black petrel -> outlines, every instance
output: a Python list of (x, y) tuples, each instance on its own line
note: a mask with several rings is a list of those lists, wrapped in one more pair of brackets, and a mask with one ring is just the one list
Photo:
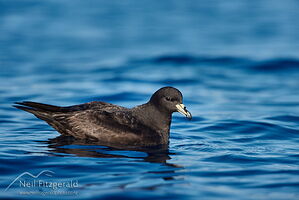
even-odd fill
[(27, 101), (21, 102), (17, 102), (14, 107), (34, 114), (37, 118), (42, 119), (64, 136), (72, 136), (78, 139), (85, 139), (98, 141), (104, 144), (110, 145), (131, 146), (152, 146), (168, 144), (169, 138), (170, 126), (173, 112), (179, 112), (191, 120), (192, 116), (183, 103), (183, 97), (181, 93), (178, 89), (171, 87), (163, 87), (154, 93), (147, 103), (131, 108), (131, 109), (104, 102), (96, 101), (72, 106), (62, 107)]

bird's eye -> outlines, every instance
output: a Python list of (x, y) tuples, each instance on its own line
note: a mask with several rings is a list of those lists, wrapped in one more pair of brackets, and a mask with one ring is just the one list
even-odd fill
[(170, 97), (166, 97), (167, 102), (168, 101), (171, 101), (171, 98)]

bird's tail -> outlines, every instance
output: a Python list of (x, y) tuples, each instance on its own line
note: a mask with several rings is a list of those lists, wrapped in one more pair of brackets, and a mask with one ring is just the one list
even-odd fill
[(56, 106), (45, 104), (35, 102), (26, 101), (22, 102), (16, 102), (14, 103), (19, 105), (14, 105), (14, 107), (15, 107), (22, 110), (35, 114), (37, 112), (60, 112), (64, 109), (62, 107)]
[(55, 112), (59, 112), (61, 109), (61, 107), (49, 105), (47, 104), (37, 103), (35, 102), (25, 101), (23, 102), (16, 102), (17, 105), (13, 105), (14, 107), (28, 112), (33, 114), (37, 117), (41, 119), (47, 121), (45, 122), (51, 123), (53, 120), (53, 116), (52, 116)]
[(56, 106), (45, 104), (35, 102), (25, 101), (23, 102), (16, 102), (17, 105), (12, 105), (16, 108), (26, 111), (35, 115), (36, 117), (45, 121), (50, 125), (63, 134), (65, 134), (65, 127), (61, 124), (61, 120), (58, 120), (58, 115), (63, 115), (59, 117), (61, 118), (62, 117), (63, 118), (65, 114), (64, 112), (63, 114), (63, 107)]

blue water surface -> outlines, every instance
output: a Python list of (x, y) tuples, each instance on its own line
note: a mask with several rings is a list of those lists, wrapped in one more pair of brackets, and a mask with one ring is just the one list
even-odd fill
[[(0, 195), (2, 199), (220, 199), (292, 199), (299, 200), (299, 6), (296, 0), (193, 1), (143, 1), (115, 1), (12, 0), (0, 2)], [(181, 90), (184, 96), (184, 103), (194, 116), (191, 122), (176, 112), (173, 116), (169, 150), (129, 150), (82, 143), (70, 139), (62, 141), (58, 139), (59, 133), (42, 121), (29, 114), (11, 107), (14, 102), (28, 100), (64, 106), (99, 100), (130, 107), (146, 102), (158, 88), (170, 85)], [(55, 183), (74, 181), (74, 187), (61, 186), (57, 188), (41, 185), (34, 185), (33, 180)], [(24, 171), (35, 175), (42, 173), (37, 179), (26, 174), (10, 185)], [(21, 185), (20, 181), (27, 182), (27, 185)]]

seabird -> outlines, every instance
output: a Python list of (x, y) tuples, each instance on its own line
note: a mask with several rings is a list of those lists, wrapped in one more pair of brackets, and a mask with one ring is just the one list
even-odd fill
[(27, 101), (15, 103), (14, 107), (34, 114), (37, 118), (42, 119), (64, 136), (72, 136), (78, 139), (82, 139), (100, 142), (109, 146), (135, 146), (140, 147), (149, 146), (164, 145), (169, 143), (169, 138), (170, 126), (173, 112), (179, 112), (191, 120), (192, 116), (183, 103), (183, 98), (182, 94), (178, 89), (171, 87), (163, 87), (155, 92), (147, 103), (131, 108), (127, 108), (109, 103), (97, 101), (71, 106), (61, 107), (40, 103)]

